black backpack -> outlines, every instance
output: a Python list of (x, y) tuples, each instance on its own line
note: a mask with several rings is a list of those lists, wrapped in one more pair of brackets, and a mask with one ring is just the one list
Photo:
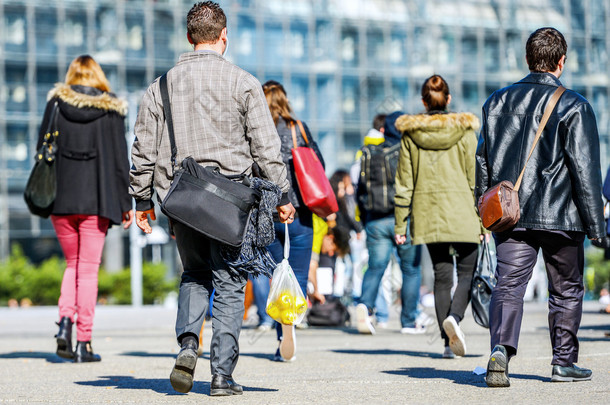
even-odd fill
[(358, 188), (358, 202), (362, 209), (369, 213), (382, 215), (392, 213), (394, 209), (395, 183), (395, 178), (400, 150), (400, 142), (390, 146), (385, 144), (377, 145), (367, 145), (362, 148), (361, 167)]

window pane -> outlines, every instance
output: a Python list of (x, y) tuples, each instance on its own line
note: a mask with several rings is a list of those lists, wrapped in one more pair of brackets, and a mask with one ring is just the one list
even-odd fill
[(86, 39), (87, 35), (87, 15), (84, 10), (70, 9), (66, 9), (65, 23), (62, 26), (58, 27), (58, 33), (61, 37), (61, 40), (66, 47), (67, 55), (78, 55), (87, 53), (87, 43)]
[(285, 54), (284, 37), (281, 23), (265, 23), (263, 39), (265, 46), (264, 50), (265, 54), (264, 62), (265, 66), (270, 67), (280, 68), (283, 66), (285, 58), (284, 57)]
[(155, 44), (154, 49), (155, 59), (159, 60), (163, 60), (167, 63), (170, 63), (174, 61), (174, 48), (172, 42), (175, 38), (173, 35), (173, 20), (172, 15), (168, 12), (160, 10), (155, 10), (154, 17), (154, 36)]
[(28, 97), (26, 77), (26, 70), (21, 67), (7, 65), (5, 69), (5, 76), (7, 91), (6, 110), (13, 112), (28, 112)]
[(343, 79), (342, 86), (341, 106), (344, 120), (349, 121), (358, 121), (360, 114), (360, 99), (361, 99), (359, 82), (357, 78), (351, 77), (347, 77)]
[(308, 27), (305, 23), (297, 22), (293, 22), (291, 25), (288, 40), (288, 51), (291, 62), (295, 63), (308, 61), (308, 54), (309, 50), (308, 43)]
[(238, 17), (237, 34), (238, 39), (236, 45), (237, 50), (235, 53), (237, 60), (237, 64), (247, 69), (251, 68), (254, 69), (257, 62), (257, 56), (255, 39), (256, 37), (256, 28), (254, 20), (252, 18), (241, 15)]
[(394, 66), (403, 66), (407, 63), (406, 53), (406, 43), (407, 45), (406, 33), (402, 31), (395, 31), (391, 33), (388, 55), (390, 64)]
[(374, 67), (385, 66), (387, 62), (387, 53), (385, 45), (384, 40), (383, 32), (379, 29), (370, 29), (367, 33), (367, 65), (370, 67)]
[(316, 96), (317, 104), (317, 119), (328, 124), (333, 123), (336, 121), (338, 115), (337, 104), (337, 98), (338, 100), (334, 76), (318, 76), (317, 83), (317, 92)]
[(289, 92), (290, 103), (297, 117), (302, 120), (307, 121), (311, 119), (308, 99), (309, 91), (309, 78), (306, 76), (293, 76), (291, 79), (291, 84)]
[(58, 25), (57, 22), (56, 9), (52, 8), (38, 8), (35, 15), (36, 21), (36, 47), (38, 55), (42, 55), (51, 56), (57, 54), (56, 30)]
[(3, 36), (5, 44), (5, 48), (7, 52), (25, 52), (27, 49), (27, 37), (26, 33), (27, 27), (27, 22), (24, 7), (13, 7), (5, 6), (4, 15), (5, 20)]
[(145, 22), (143, 14), (134, 10), (129, 10), (125, 16), (126, 31), (125, 46), (125, 55), (128, 60), (141, 60), (145, 58), (146, 54), (146, 50), (144, 40), (144, 32)]
[(358, 32), (356, 28), (352, 27), (343, 27), (341, 33), (341, 55), (342, 65), (348, 67), (357, 67), (359, 62), (358, 53), (359, 43), (358, 36)]

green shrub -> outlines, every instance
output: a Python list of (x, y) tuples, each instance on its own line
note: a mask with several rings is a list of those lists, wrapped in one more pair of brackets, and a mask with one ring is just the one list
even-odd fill
[[(0, 263), (0, 305), (5, 306), (11, 298), (16, 300), (29, 299), (35, 305), (56, 305), (60, 294), (61, 284), (65, 267), (65, 260), (55, 257), (46, 260), (37, 266), (30, 263), (23, 253), (22, 247), (15, 243), (8, 259)], [(98, 300), (102, 303), (125, 305), (131, 304), (131, 277), (129, 268), (124, 269), (117, 273), (109, 273), (100, 267), (98, 286)], [(143, 304), (159, 304), (169, 292), (174, 291), (177, 287), (177, 278), (166, 279), (166, 266), (162, 263), (143, 263)]]
[(593, 291), (596, 298), (599, 297), (600, 290), (603, 288), (609, 288), (610, 282), (610, 260), (606, 260), (604, 257), (604, 250), (597, 248), (591, 248), (587, 250), (586, 257), (586, 267), (592, 270), (585, 274), (585, 283), (588, 288)]

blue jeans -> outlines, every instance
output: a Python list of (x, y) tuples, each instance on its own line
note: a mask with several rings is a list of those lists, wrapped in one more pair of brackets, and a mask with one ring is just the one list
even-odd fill
[(410, 238), (404, 245), (396, 245), (394, 238), (394, 216), (372, 220), (367, 223), (365, 228), (367, 235), (367, 245), (369, 253), (369, 266), (363, 277), (362, 292), (360, 302), (366, 305), (369, 310), (374, 310), (381, 280), (392, 255), (395, 249), (399, 259), (402, 277), (401, 299), (402, 303), (401, 314), (401, 327), (413, 327), (418, 313), (419, 291), (421, 283), (421, 273), (419, 265), (421, 254), (421, 247), (410, 245)]
[(257, 308), (257, 314), (259, 318), (259, 325), (273, 325), (274, 321), (266, 312), (266, 304), (268, 296), (270, 289), (270, 279), (263, 275), (259, 275), (261, 276), (255, 277), (249, 276), (252, 284), (254, 298), (254, 302)]
[[(307, 284), (312, 251), (313, 237), (313, 228), (302, 225), (300, 220), (297, 216), (293, 223), (288, 225), (289, 236), (290, 240), (290, 249), (288, 261), (294, 273), (304, 295), (307, 296)], [(277, 263), (281, 262), (283, 258), (283, 254), (285, 238), (285, 224), (279, 222), (275, 224), (275, 239), (273, 243), (267, 247), (272, 256)], [(279, 322), (276, 328), (278, 332), (278, 339), (281, 339), (282, 332)]]

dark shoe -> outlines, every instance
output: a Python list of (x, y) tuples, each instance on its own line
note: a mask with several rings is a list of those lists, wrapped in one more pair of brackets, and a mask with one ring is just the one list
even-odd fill
[(551, 382), (568, 382), (587, 381), (592, 379), (592, 371), (588, 369), (577, 367), (575, 364), (571, 367), (566, 367), (557, 365), (553, 365), (552, 371), (552, 375)]
[(233, 376), (226, 377), (216, 374), (212, 378), (211, 384), (210, 395), (213, 396), (220, 396), (239, 395), (243, 395), (243, 387), (235, 382), (232, 377)]
[(193, 378), (198, 356), (197, 351), (198, 348), (197, 339), (193, 337), (185, 337), (182, 342), (181, 349), (176, 359), (175, 365), (170, 375), (170, 383), (176, 392), (187, 393), (193, 388)]
[(501, 345), (496, 345), (492, 351), (487, 366), (486, 384), (490, 387), (510, 387), (510, 381), (508, 373), (508, 356), (505, 347)]
[(55, 336), (57, 344), (57, 348), (56, 352), (58, 356), (67, 359), (74, 359), (74, 353), (72, 345), (72, 329), (73, 323), (69, 317), (63, 316), (59, 323), (55, 323), (59, 326), (59, 331)]
[(97, 362), (101, 361), (101, 357), (97, 354), (93, 353), (90, 341), (84, 342), (78, 341), (75, 350), (74, 361), (75, 363), (92, 362)]

